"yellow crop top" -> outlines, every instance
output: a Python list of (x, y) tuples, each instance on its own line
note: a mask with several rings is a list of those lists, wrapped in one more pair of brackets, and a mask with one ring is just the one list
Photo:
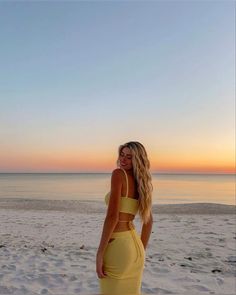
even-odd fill
[[(124, 169), (120, 168), (124, 171), (126, 177), (127, 187), (127, 192), (125, 197), (123, 196), (121, 196), (120, 204), (120, 208), (119, 212), (127, 213), (135, 215), (138, 211), (138, 207), (139, 205), (138, 200), (130, 197), (128, 197), (128, 178), (126, 173)], [(110, 197), (110, 192), (108, 192), (105, 197), (105, 202), (108, 206), (109, 203)]]

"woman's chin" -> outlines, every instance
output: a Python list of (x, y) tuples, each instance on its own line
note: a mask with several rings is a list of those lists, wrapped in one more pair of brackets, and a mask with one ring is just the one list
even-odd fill
[(122, 168), (126, 170), (131, 170), (133, 168), (127, 165), (120, 165), (120, 168)]
[(123, 164), (120, 164), (120, 167), (125, 169), (126, 167), (127, 169), (127, 165)]

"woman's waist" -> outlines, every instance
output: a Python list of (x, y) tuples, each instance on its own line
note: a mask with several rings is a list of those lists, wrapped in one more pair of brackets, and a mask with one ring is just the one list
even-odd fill
[(114, 232), (125, 231), (136, 229), (135, 228), (133, 221), (134, 220), (119, 220), (116, 225), (115, 230), (114, 228)]

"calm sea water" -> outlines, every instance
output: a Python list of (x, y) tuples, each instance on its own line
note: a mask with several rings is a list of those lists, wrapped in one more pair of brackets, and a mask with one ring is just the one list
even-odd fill
[[(110, 190), (110, 174), (97, 173), (68, 173), (64, 174), (52, 173), (23, 173), (19, 174), (11, 173), (0, 173), (0, 198), (24, 198), (37, 199), (82, 200), (104, 200), (104, 195)], [(153, 204), (166, 204), (189, 203), (203, 202), (227, 204), (235, 204), (235, 175), (192, 174), (152, 174), (154, 191), (153, 192)]]

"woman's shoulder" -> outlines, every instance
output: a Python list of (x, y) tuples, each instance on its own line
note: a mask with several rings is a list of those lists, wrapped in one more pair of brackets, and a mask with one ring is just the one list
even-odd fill
[(124, 173), (121, 168), (117, 168), (112, 171), (112, 176), (120, 176)]
[(121, 184), (123, 181), (123, 174), (122, 176), (123, 172), (122, 169), (118, 168), (114, 169), (112, 172), (111, 179), (112, 183), (117, 184)]

